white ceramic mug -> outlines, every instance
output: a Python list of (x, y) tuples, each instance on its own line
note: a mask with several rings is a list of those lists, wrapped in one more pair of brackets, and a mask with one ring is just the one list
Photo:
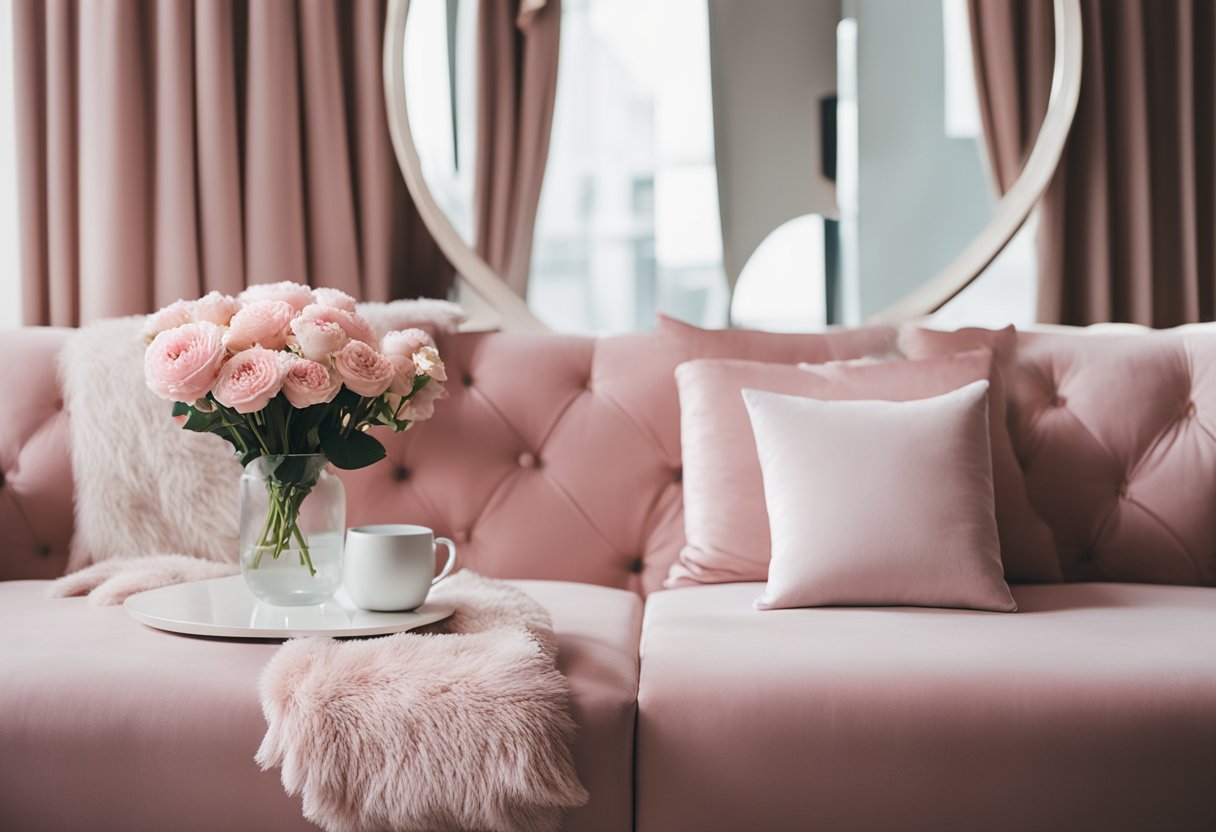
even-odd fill
[[(377, 611), (398, 611), (415, 609), (425, 603), (430, 588), (448, 576), (456, 563), (456, 547), (449, 539), (434, 536), (432, 529), (423, 526), (399, 524), (383, 524), (352, 527), (347, 532), (344, 556), (344, 586), (351, 600), (362, 609)], [(439, 575), (435, 576), (435, 553), (437, 544), (443, 544), (448, 550), (447, 561)]]

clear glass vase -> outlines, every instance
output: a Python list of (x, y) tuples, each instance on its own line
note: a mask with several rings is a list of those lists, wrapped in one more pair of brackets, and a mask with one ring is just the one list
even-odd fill
[(246, 465), (240, 483), (240, 537), (242, 574), (251, 591), (259, 599), (272, 605), (303, 605), (323, 603), (333, 597), (341, 582), (345, 512), (345, 493), (341, 480), (327, 469), (328, 461), (323, 454), (262, 456)]

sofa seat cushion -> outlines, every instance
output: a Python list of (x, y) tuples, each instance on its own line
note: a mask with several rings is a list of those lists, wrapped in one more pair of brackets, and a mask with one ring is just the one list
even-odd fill
[(1011, 587), (1020, 611), (1013, 615), (960, 610), (903, 608), (830, 608), (757, 611), (752, 606), (764, 585), (743, 583), (678, 589), (650, 595), (643, 629), (637, 753), (638, 831), (772, 829), (879, 830), (1216, 830), (1216, 589), (1129, 584), (1024, 585)]
[[(167, 634), (139, 624), (119, 607), (97, 608), (80, 599), (48, 599), (46, 581), (0, 582), (0, 830), (136, 830), (317, 829), (301, 817), (298, 801), (285, 795), (277, 770), (262, 773), (252, 759), (266, 729), (257, 698), (257, 676), (278, 647), (276, 642), (236, 642)], [(523, 580), (518, 585), (550, 609), (559, 641), (559, 666), (572, 683), (574, 717), (579, 726), (574, 753), (579, 775), (591, 795), (590, 804), (567, 815), (564, 829), (629, 830), (632, 823), (632, 762), (641, 602), (634, 593), (591, 585)]]

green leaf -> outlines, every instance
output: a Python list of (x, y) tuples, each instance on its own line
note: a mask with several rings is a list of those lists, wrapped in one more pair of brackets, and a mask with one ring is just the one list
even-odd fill
[(386, 449), (376, 438), (360, 431), (353, 431), (345, 436), (336, 428), (327, 424), (319, 429), (319, 437), (322, 450), (334, 466), (341, 469), (352, 470), (366, 467), (386, 457)]
[(213, 430), (218, 424), (218, 413), (204, 413), (192, 407), (187, 406), (189, 416), (183, 427), (184, 429), (199, 432), (207, 432)]
[(190, 414), (191, 408), (187, 403), (181, 402), (174, 402), (171, 415), (174, 418)]

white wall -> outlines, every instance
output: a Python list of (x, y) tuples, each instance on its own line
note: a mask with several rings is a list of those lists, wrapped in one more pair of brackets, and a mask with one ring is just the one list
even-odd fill
[(13, 77), (12, 0), (0, 0), (0, 329), (21, 326), (21, 316), (16, 191), (15, 110)]

